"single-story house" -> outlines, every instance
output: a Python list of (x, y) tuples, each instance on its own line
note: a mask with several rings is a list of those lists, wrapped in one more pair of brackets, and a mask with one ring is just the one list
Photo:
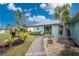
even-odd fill
[(70, 36), (73, 41), (77, 44), (79, 45), (79, 13), (78, 11), (75, 17), (73, 17), (73, 18), (70, 25)]
[(42, 34), (50, 34), (55, 37), (59, 37), (59, 27), (60, 21), (58, 20), (55, 20), (51, 21), (47, 21), (36, 24), (28, 26), (28, 31), (35, 32), (40, 32)]

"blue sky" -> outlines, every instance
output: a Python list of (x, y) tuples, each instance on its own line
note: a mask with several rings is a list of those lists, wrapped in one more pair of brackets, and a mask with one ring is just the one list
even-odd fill
[[(54, 20), (54, 14), (53, 16), (54, 12), (54, 9), (57, 5), (62, 6), (63, 4), (64, 3), (56, 4), (52, 4), (48, 3), (50, 4), (40, 3), (13, 3), (15, 4), (11, 3), (5, 3), (7, 4), (2, 3), (4, 4), (0, 4), (0, 26), (3, 27), (8, 26), (6, 25), (10, 24), (14, 26), (17, 26), (16, 19), (17, 21), (16, 17), (13, 12), (17, 10), (18, 8), (21, 12), (25, 12), (26, 14), (25, 18), (26, 16), (26, 21), (24, 23), (28, 25), (29, 24), (34, 24), (35, 23), (49, 21)], [(77, 3), (72, 3), (74, 4), (70, 4), (71, 8), (70, 10), (71, 16), (74, 16), (79, 8), (79, 4)]]

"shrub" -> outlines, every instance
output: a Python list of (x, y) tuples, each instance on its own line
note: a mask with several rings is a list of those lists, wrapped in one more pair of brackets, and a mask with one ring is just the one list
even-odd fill
[(62, 51), (60, 55), (63, 56), (79, 56), (79, 52), (77, 52), (73, 50), (67, 50), (69, 49)]
[(45, 35), (39, 31), (40, 32), (30, 32), (31, 35)]

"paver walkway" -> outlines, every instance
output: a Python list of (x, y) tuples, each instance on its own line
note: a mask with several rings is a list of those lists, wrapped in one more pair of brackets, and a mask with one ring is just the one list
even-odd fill
[(35, 40), (32, 44), (30, 48), (28, 50), (25, 56), (45, 56), (43, 46), (43, 37), (41, 36), (36, 39)]

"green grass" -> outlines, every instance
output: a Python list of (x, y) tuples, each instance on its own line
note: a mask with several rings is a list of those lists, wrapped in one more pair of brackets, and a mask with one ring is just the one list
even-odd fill
[(78, 52), (74, 50), (66, 50), (62, 51), (60, 55), (63, 56), (79, 56), (79, 52)]
[[(24, 56), (26, 53), (28, 49), (36, 37), (37, 36), (31, 35), (33, 36), (29, 35), (28, 34), (27, 38), (23, 44), (16, 46), (11, 47), (8, 49), (3, 53), (2, 54), (2, 55), (7, 56)], [(0, 55), (1, 55), (1, 54), (0, 53)]]
[(0, 44), (6, 40), (7, 39), (9, 39), (9, 34), (0, 34)]
[(8, 39), (9, 38), (9, 34), (0, 34), (0, 39)]

